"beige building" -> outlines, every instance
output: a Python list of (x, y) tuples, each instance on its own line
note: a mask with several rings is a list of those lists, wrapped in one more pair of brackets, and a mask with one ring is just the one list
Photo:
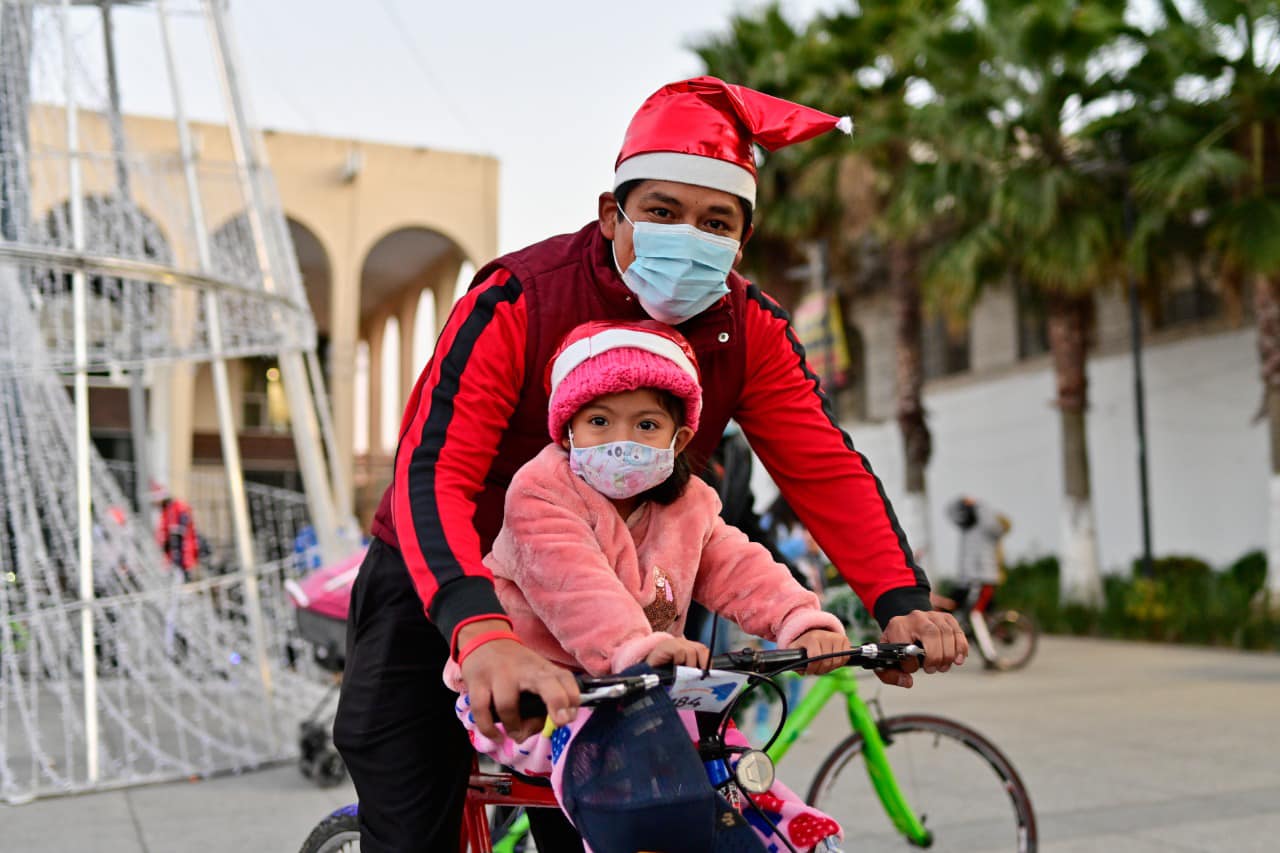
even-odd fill
[[(337, 454), (355, 488), (354, 510), (365, 524), (387, 480), (400, 410), (422, 366), (423, 346), (415, 353), (414, 340), (433, 341), (454, 299), (459, 276), (497, 254), (498, 162), (489, 156), (270, 131), (265, 135), (267, 153), (318, 332), (319, 348), (332, 410)], [(221, 455), (209, 365), (182, 364), (149, 375), (149, 432), (160, 449), (152, 463), (179, 493), (193, 467), (220, 465)], [(192, 267), (188, 235), (173, 233), (189, 223), (173, 122), (127, 115), (123, 124), (129, 152), (150, 171), (134, 182), (130, 197), (146, 221), (148, 251)], [(263, 359), (241, 359), (230, 364), (230, 378), (246, 474), (248, 478), (301, 488), (278, 368)], [(91, 414), (95, 441), (106, 456), (128, 457), (129, 421), (126, 389), (104, 382), (92, 390)], [(217, 192), (218, 180), (202, 173), (204, 212), (212, 238), (244, 226), (240, 197), (229, 175), (225, 194)], [(193, 124), (199, 166), (211, 170), (234, 160), (225, 126)], [(111, 150), (109, 130), (101, 115), (83, 112), (79, 131), (86, 150)], [(32, 182), (32, 214), (44, 218), (67, 201), (57, 187)], [(57, 109), (35, 107), (43, 114), (33, 124), (32, 149), (39, 151), (42, 133), (59, 140), (63, 125)], [(104, 169), (89, 173), (84, 190), (87, 203), (112, 195), (112, 174)]]

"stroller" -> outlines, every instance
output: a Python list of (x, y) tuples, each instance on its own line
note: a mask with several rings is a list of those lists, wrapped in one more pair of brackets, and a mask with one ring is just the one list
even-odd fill
[(339, 690), (345, 661), (346, 625), (351, 590), (366, 550), (362, 549), (350, 557), (334, 565), (317, 569), (300, 578), (286, 581), (285, 588), (295, 607), (299, 635), (312, 646), (316, 664), (333, 675), (333, 684), (310, 715), (301, 722), (299, 729), (299, 768), (302, 774), (322, 787), (336, 786), (346, 778), (345, 766), (332, 741), (332, 712), (327, 712)]

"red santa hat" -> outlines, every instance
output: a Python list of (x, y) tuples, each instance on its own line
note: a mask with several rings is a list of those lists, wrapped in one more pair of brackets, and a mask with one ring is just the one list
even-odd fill
[(546, 382), (549, 397), (548, 428), (553, 441), (565, 438), (567, 424), (583, 406), (604, 395), (643, 388), (654, 388), (671, 392), (684, 403), (684, 424), (697, 431), (702, 401), (699, 371), (694, 350), (682, 335), (670, 327), (652, 320), (631, 322), (592, 321), (576, 326), (561, 342), (547, 369)]
[(644, 102), (630, 123), (615, 168), (614, 190), (627, 181), (646, 179), (669, 180), (725, 191), (740, 197), (754, 206), (757, 175), (753, 144), (758, 144), (770, 151), (807, 140), (830, 130), (852, 133), (852, 119), (834, 116), (707, 75), (663, 86)]

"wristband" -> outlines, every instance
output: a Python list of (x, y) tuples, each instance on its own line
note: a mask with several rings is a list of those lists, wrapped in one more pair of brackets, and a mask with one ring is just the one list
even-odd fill
[(520, 639), (512, 630), (496, 629), (481, 633), (469, 641), (460, 651), (457, 658), (458, 665), (460, 669), (466, 658), (479, 647), (491, 641), (502, 639), (513, 640), (519, 643)]

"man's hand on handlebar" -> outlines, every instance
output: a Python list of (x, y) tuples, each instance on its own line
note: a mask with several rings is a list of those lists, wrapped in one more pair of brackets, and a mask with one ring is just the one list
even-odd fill
[[(924, 649), (923, 669), (927, 673), (948, 671), (952, 664), (962, 665), (968, 654), (968, 643), (960, 626), (954, 617), (949, 613), (938, 611), (916, 611), (892, 618), (881, 637), (881, 642), (904, 643), (916, 643)], [(902, 670), (884, 670), (876, 673), (883, 683), (909, 688), (913, 683), (912, 675), (921, 665), (914, 660), (903, 661)]]
[(698, 642), (681, 638), (672, 637), (661, 641), (646, 657), (645, 662), (654, 667), (670, 664), (702, 668), (706, 667), (710, 657), (709, 648)]
[[(828, 654), (849, 650), (851, 646), (848, 638), (844, 633), (821, 629), (813, 629), (800, 635), (788, 648), (803, 649), (809, 658), (813, 658)], [(816, 661), (808, 666), (803, 673), (810, 675), (820, 675), (828, 673), (846, 664), (846, 660), (839, 658), (830, 658)]]
[[(469, 654), (462, 665), (462, 676), (471, 699), (471, 711), (480, 732), (491, 739), (500, 740), (502, 735), (496, 727), (491, 706), (506, 729), (507, 736), (518, 742), (542, 730), (545, 721), (541, 718), (521, 719), (518, 710), (519, 695), (522, 691), (538, 695), (546, 706), (553, 723), (563, 725), (575, 719), (579, 702), (579, 690), (572, 674), (519, 643), (508, 639), (498, 639), (483, 644)], [(508, 628), (507, 623), (500, 620), (486, 620), (465, 625), (458, 636), (459, 647), (464, 646), (468, 638), (490, 630)]]

